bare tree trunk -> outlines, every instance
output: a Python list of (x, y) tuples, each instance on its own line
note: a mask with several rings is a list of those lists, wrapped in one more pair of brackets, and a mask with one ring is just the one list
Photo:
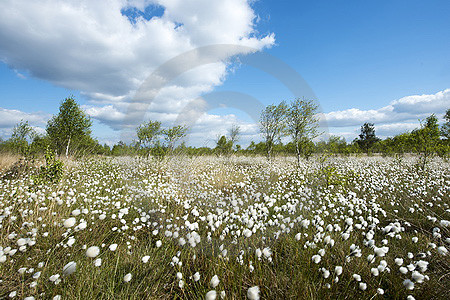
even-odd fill
[(296, 148), (297, 160), (298, 166), (300, 166), (300, 151), (299, 146), (297, 140), (295, 143)]
[(270, 162), (271, 159), (272, 151), (272, 143), (271, 141), (267, 141), (266, 143), (267, 151), (267, 158)]
[(70, 135), (69, 138), (66, 148), (66, 158), (68, 158), (69, 147), (71, 139)]

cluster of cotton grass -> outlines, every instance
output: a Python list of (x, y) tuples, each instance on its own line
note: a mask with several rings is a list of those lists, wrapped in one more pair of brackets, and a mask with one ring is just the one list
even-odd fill
[(413, 159), (401, 162), (382, 158), (335, 158), (327, 163), (336, 167), (340, 180), (335, 182), (323, 180), (323, 166), (312, 159), (298, 167), (293, 159), (278, 159), (270, 163), (263, 158), (183, 158), (163, 162), (128, 158), (87, 160), (73, 165), (60, 185), (35, 186), (29, 177), (0, 181), (0, 298), (56, 299), (95, 298), (128, 298), (132, 299), (177, 297), (190, 299), (265, 298), (365, 298), (384, 297), (416, 299), (433, 296), (438, 297), (449, 288), (449, 201), (450, 178), (448, 162), (437, 161), (430, 165), (428, 174), (416, 172)]

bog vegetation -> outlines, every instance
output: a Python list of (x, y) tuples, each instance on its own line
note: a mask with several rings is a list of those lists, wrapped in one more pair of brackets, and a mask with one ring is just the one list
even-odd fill
[[(36, 135), (26, 121), (16, 125), (12, 138), (2, 143), (2, 167), (0, 178), (0, 298), (37, 299), (356, 299), (448, 299), (450, 287), (450, 178), (448, 156), (448, 122), (439, 128), (437, 117), (430, 116), (418, 129), (387, 140), (378, 140), (373, 124), (363, 124), (359, 138), (349, 145), (336, 137), (320, 144), (312, 141), (319, 133), (314, 113), (316, 108), (313, 102), (301, 100), (269, 107), (261, 115), (261, 130), (265, 141), (245, 149), (238, 147), (240, 128), (233, 125), (228, 136), (218, 137), (216, 148), (190, 148), (179, 144), (189, 128), (182, 126), (163, 128), (160, 123), (152, 121), (142, 124), (137, 130), (138, 141), (131, 145), (101, 146), (90, 135), (90, 120), (70, 97), (64, 101), (58, 114), (49, 122), (47, 136)], [(292, 140), (291, 144), (281, 145), (278, 138), (288, 134)], [(391, 150), (381, 155), (349, 154), (363, 152), (374, 154), (389, 146)]]

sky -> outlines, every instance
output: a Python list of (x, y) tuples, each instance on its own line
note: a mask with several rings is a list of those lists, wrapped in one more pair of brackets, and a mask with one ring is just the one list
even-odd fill
[(450, 102), (450, 2), (404, 0), (350, 1), (188, 0), (169, 0), (45, 1), (5, 0), (0, 2), (0, 137), (7, 140), (14, 125), (25, 119), (41, 133), (45, 133), (45, 125), (49, 118), (58, 112), (60, 101), (72, 95), (93, 120), (93, 135), (102, 143), (114, 144), (120, 140), (128, 142), (135, 138), (135, 128), (144, 121), (159, 120), (165, 128), (180, 124), (189, 126), (188, 145), (213, 147), (217, 137), (228, 132), (233, 124), (241, 127), (240, 145), (247, 146), (251, 140), (261, 141), (257, 123), (259, 113), (264, 106), (301, 98), (314, 99), (320, 106), (323, 133), (344, 136), (350, 142), (357, 136), (364, 121), (374, 123), (377, 135), (383, 138), (412, 130), (419, 126), (419, 121), (434, 113), (441, 119)]

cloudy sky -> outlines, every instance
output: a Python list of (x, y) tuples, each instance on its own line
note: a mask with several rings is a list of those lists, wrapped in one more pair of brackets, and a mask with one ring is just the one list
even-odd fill
[(14, 125), (21, 120), (27, 120), (41, 132), (64, 98), (73, 95), (94, 121), (93, 133), (101, 142), (114, 143), (120, 140), (131, 141), (135, 127), (146, 120), (160, 120), (165, 127), (187, 123), (190, 127), (188, 143), (197, 146), (205, 145), (212, 146), (217, 135), (224, 134), (234, 124), (240, 125), (242, 131), (241, 144), (246, 145), (252, 140), (260, 140), (256, 119), (261, 108), (269, 104), (292, 100), (297, 97), (313, 98), (318, 101), (326, 121), (324, 131), (353, 140), (364, 122), (374, 122), (378, 136), (387, 137), (417, 128), (420, 120), (434, 113), (440, 118), (450, 105), (450, 2), (414, 0), (345, 1), (195, 0), (33, 0), (1, 0), (0, 8), (0, 138), (8, 138)]

